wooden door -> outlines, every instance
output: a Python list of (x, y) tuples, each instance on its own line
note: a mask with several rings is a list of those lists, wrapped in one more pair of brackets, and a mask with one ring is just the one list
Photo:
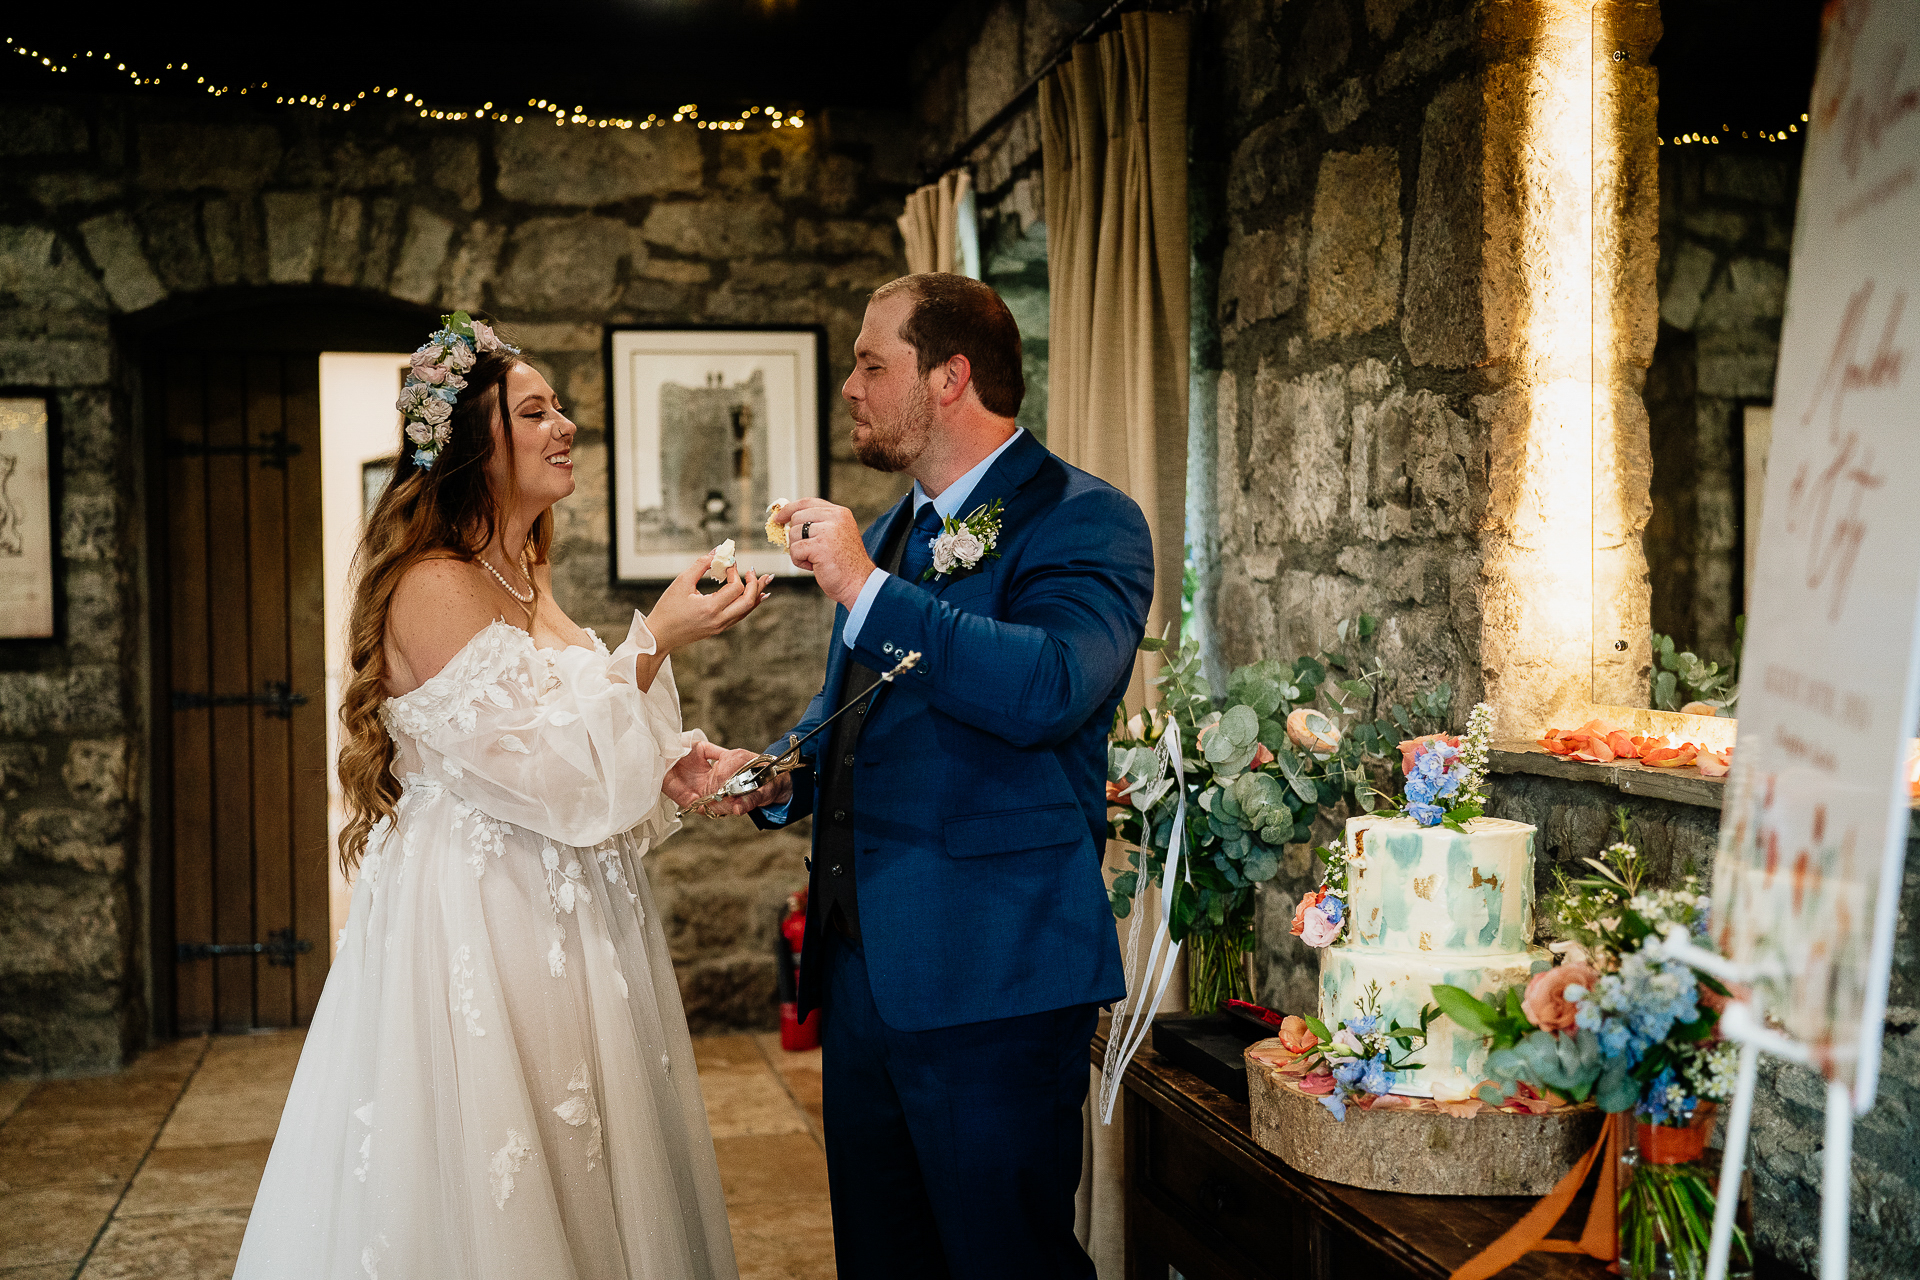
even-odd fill
[(162, 710), (171, 724), (160, 740), (168, 752), (174, 948), (174, 1026), (177, 1034), (303, 1025), (312, 1017), (330, 956), (319, 419), (318, 354), (187, 352), (168, 356), (165, 371), (165, 435), (161, 460), (166, 520), (164, 572), (169, 683)]

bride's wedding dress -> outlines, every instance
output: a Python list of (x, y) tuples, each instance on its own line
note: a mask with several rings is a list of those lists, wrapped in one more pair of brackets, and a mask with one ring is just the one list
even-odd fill
[(395, 815), (374, 829), (360, 868), (340, 948), (315, 1014), (237, 1262), (237, 1280), (563, 1280), (733, 1278), (736, 1274), (718, 1173), (676, 982), (640, 858), (678, 825), (660, 790), (667, 768), (686, 753), (671, 669), (664, 663), (647, 693), (635, 685), (635, 659), (654, 644), (639, 616), (620, 647), (538, 649), (528, 633), (498, 620), (474, 637), (439, 675), (383, 708), (406, 786)]

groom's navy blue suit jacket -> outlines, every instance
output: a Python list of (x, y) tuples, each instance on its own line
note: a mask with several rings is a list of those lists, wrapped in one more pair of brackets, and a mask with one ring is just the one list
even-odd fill
[[(1115, 708), (1126, 690), (1153, 590), (1150, 530), (1136, 504), (1117, 489), (1057, 459), (1030, 435), (1022, 435), (989, 469), (965, 504), (968, 509), (1003, 500), (997, 559), (920, 585), (892, 577), (876, 596), (851, 651), (843, 642), (847, 608), (837, 608), (823, 687), (793, 732), (805, 735), (837, 706), (851, 661), (884, 673), (912, 649), (924, 655), (916, 669), (877, 690), (856, 750), (855, 860), (860, 934), (877, 1009), (891, 1027), (919, 1031), (1120, 999), (1126, 988), (1101, 868), (1105, 834), (1106, 740)], [(810, 910), (802, 962), (800, 1014), (820, 1005), (823, 920)], [(811, 764), (834, 733), (830, 728), (805, 747), (810, 766), (796, 771), (787, 823), (814, 812), (820, 782)], [(864, 545), (876, 561), (899, 523), (912, 521), (911, 495), (867, 530)], [(820, 902), (818, 857), (810, 901)]]

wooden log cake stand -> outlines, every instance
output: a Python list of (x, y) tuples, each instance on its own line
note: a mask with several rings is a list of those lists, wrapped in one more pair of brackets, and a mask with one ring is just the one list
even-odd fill
[(1487, 1110), (1471, 1118), (1458, 1118), (1435, 1111), (1371, 1110), (1349, 1105), (1345, 1120), (1336, 1119), (1318, 1099), (1275, 1079), (1270, 1068), (1248, 1056), (1251, 1133), (1261, 1146), (1309, 1176), (1369, 1189), (1424, 1195), (1520, 1195), (1536, 1197), (1548, 1194), (1599, 1138), (1604, 1117), (1592, 1105), (1534, 1116)]
[[(1526, 1196), (1423, 1196), (1368, 1190), (1312, 1178), (1261, 1147), (1252, 1134), (1250, 1109), (1161, 1058), (1149, 1045), (1142, 1047), (1127, 1069), (1113, 1123), (1124, 1126), (1125, 1246), (1127, 1280), (1165, 1280), (1170, 1267), (1188, 1280), (1397, 1280), (1442, 1280), (1510, 1228), (1536, 1201)], [(1503, 1272), (1500, 1280), (1604, 1280), (1606, 1265), (1580, 1254), (1533, 1253)], [(1572, 1238), (1586, 1217), (1587, 1197), (1581, 1197), (1554, 1234)], [(1106, 1051), (1104, 1026), (1093, 1042), (1091, 1060), (1098, 1067)]]

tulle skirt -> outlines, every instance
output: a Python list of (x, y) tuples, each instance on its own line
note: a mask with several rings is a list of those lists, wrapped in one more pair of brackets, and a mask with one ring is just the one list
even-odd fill
[(412, 778), (394, 823), (377, 830), (359, 874), (341, 946), (312, 1023), (237, 1262), (236, 1280), (602, 1280), (733, 1280), (736, 1274), (718, 1172), (675, 978), (639, 859), (671, 827), (658, 815), (594, 850), (558, 846), (535, 833), (491, 820), (438, 785)]

